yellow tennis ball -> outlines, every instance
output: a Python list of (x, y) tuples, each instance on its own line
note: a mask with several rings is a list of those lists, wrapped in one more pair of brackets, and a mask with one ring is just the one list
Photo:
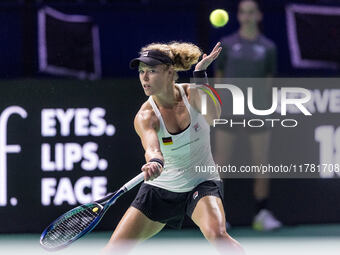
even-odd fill
[(213, 26), (217, 27), (221, 27), (226, 25), (229, 19), (229, 15), (228, 14), (225, 10), (221, 9), (215, 9), (215, 10), (211, 12), (209, 19)]

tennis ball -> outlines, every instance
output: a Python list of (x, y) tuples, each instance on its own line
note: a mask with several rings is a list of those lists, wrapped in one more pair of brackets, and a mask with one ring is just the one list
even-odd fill
[(213, 26), (217, 27), (221, 27), (226, 25), (229, 19), (229, 15), (228, 14), (225, 10), (221, 9), (215, 9), (215, 10), (211, 12), (209, 19)]

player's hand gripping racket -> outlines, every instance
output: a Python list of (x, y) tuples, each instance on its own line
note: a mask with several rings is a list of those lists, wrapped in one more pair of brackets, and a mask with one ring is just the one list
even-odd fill
[(103, 198), (94, 202), (79, 206), (67, 212), (58, 218), (45, 229), (41, 235), (40, 242), (43, 248), (52, 251), (61, 249), (69, 245), (92, 230), (99, 222), (105, 213), (112, 204), (114, 204), (117, 199), (126, 192), (142, 182), (144, 178), (144, 172), (142, 172), (124, 185), (117, 191), (109, 194)]

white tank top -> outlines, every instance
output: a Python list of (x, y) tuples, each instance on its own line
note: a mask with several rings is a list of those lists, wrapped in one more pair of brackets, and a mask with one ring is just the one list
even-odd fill
[(161, 149), (164, 159), (164, 169), (160, 176), (152, 181), (145, 181), (145, 183), (152, 185), (174, 192), (187, 192), (192, 190), (199, 184), (208, 180), (220, 180), (219, 174), (216, 172), (207, 171), (208, 166), (214, 167), (215, 165), (211, 152), (210, 139), (210, 127), (203, 116), (191, 106), (183, 88), (182, 87), (183, 84), (176, 84), (180, 91), (184, 103), (190, 115), (191, 122), (187, 128), (179, 133), (175, 134), (170, 134), (167, 130), (160, 112), (151, 95), (148, 100), (160, 122), (159, 129), (157, 133)]

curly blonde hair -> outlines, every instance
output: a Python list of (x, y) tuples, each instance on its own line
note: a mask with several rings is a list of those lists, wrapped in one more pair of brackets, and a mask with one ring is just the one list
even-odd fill
[(158, 50), (170, 57), (173, 60), (174, 64), (173, 66), (175, 71), (185, 71), (190, 69), (192, 65), (196, 64), (199, 58), (202, 54), (201, 49), (197, 46), (191, 43), (180, 42), (176, 41), (173, 41), (168, 43), (152, 43), (142, 48), (140, 52), (141, 53), (148, 50)]

